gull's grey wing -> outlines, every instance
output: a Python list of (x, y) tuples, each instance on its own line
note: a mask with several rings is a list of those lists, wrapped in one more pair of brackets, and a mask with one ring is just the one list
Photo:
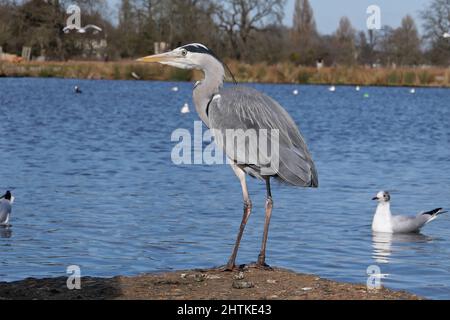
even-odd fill
[(0, 201), (0, 225), (8, 223), (8, 219), (11, 212), (11, 205), (6, 201)]
[(425, 226), (430, 220), (430, 216), (420, 214), (416, 217), (410, 216), (392, 216), (392, 225), (394, 233), (410, 233), (419, 232), (421, 228)]
[[(254, 89), (240, 86), (233, 86), (222, 90), (210, 103), (208, 113), (211, 129), (220, 132), (224, 138), (222, 145), (218, 143), (223, 148), (230, 159), (240, 165), (251, 175), (259, 178), (266, 176), (261, 170), (268, 163), (267, 154), (269, 153), (273, 156), (277, 154), (279, 162), (273, 173), (269, 175), (287, 184), (304, 187), (318, 187), (318, 175), (313, 161), (304, 139), (295, 123), (288, 113), (275, 101), (266, 95)], [(250, 139), (242, 146), (235, 146), (231, 149), (225, 135), (228, 129), (245, 131), (254, 130), (258, 139), (267, 138), (273, 147), (275, 139), (270, 130), (277, 130), (279, 135), (279, 148), (268, 148), (270, 152), (262, 152), (257, 142)], [(247, 162), (249, 156), (257, 161)], [(267, 134), (259, 130), (266, 129)]]

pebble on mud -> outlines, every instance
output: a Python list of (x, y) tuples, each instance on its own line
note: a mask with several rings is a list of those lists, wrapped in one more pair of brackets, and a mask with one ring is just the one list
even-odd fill
[(250, 282), (242, 281), (234, 281), (232, 285), (233, 288), (238, 289), (248, 289), (253, 288), (255, 287), (254, 283)]
[(239, 274), (235, 275), (234, 278), (236, 280), (242, 280), (246, 277), (245, 276), (244, 272), (239, 272)]

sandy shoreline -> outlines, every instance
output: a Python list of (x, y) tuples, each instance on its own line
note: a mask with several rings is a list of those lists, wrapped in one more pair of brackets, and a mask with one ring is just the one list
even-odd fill
[(81, 281), (81, 290), (68, 290), (66, 285), (67, 277), (48, 279), (28, 279), (21, 281), (9, 283), (0, 283), (0, 300), (22, 299), (55, 300), (81, 299), (96, 300), (190, 300), (323, 300), (416, 300), (422, 298), (405, 292), (397, 292), (383, 288), (379, 290), (368, 290), (365, 285), (359, 285), (342, 283), (326, 280), (313, 275), (298, 274), (288, 270), (276, 268), (272, 271), (264, 271), (250, 268), (240, 272), (222, 272), (215, 270), (198, 270), (184, 271), (156, 274), (147, 274), (134, 277), (94, 278), (85, 276)]

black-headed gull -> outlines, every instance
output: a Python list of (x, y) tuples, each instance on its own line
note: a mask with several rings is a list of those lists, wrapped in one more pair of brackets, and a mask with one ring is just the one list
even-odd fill
[(12, 209), (12, 205), (14, 201), (14, 198), (9, 190), (4, 195), (0, 197), (0, 226), (7, 226), (9, 225), (10, 217)]
[(373, 221), (372, 230), (376, 232), (393, 233), (418, 233), (426, 225), (437, 218), (438, 215), (445, 213), (442, 208), (440, 208), (427, 212), (420, 213), (416, 216), (408, 216), (392, 215), (390, 207), (390, 203), (391, 197), (389, 193), (381, 190), (373, 200), (377, 200), (379, 202)]

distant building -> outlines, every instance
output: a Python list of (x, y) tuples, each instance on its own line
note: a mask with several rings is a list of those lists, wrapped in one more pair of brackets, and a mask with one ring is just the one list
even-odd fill
[(76, 46), (81, 50), (81, 54), (82, 58), (88, 59), (93, 58), (101, 60), (105, 58), (107, 54), (108, 42), (105, 38), (87, 39), (83, 38), (76, 41)]

